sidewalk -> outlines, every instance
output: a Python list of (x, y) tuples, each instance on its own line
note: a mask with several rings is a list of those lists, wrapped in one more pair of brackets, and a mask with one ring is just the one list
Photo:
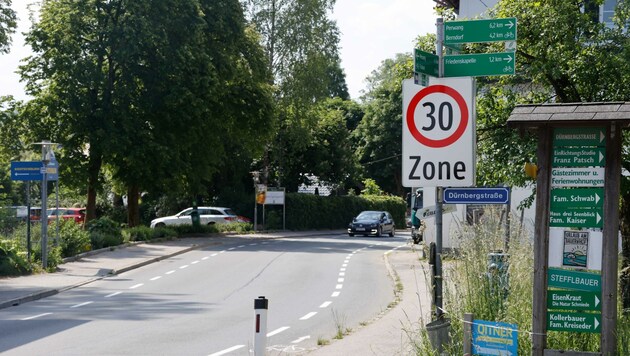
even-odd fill
[(330, 356), (371, 355), (378, 356), (415, 355), (419, 353), (413, 348), (414, 341), (418, 336), (418, 330), (423, 329), (431, 319), (431, 299), (427, 279), (430, 274), (429, 264), (420, 260), (420, 251), (396, 251), (388, 255), (387, 259), (391, 274), (393, 269), (403, 287), (402, 295), (399, 296), (399, 301), (392, 309), (388, 310), (378, 319), (356, 330), (342, 339), (332, 341), (330, 345), (324, 346), (310, 353), (309, 356)]
[[(144, 266), (148, 264), (206, 246), (249, 241), (253, 239), (339, 234), (344, 232), (336, 229), (335, 231), (261, 233), (258, 234), (219, 236), (196, 238), (185, 238), (163, 242), (141, 243), (113, 249), (105, 249), (83, 255), (80, 259), (60, 264), (58, 272), (10, 278), (0, 278), (0, 309), (47, 297), (106, 277)], [(412, 341), (417, 332), (430, 318), (430, 310), (431, 302), (425, 277), (428, 273), (428, 264), (419, 260), (420, 252), (415, 250), (397, 250), (387, 255), (386, 262), (391, 275), (396, 276), (403, 286), (396, 305), (389, 310), (383, 312), (379, 318), (353, 331), (340, 340), (332, 340), (330, 345), (324, 346), (308, 354), (329, 356), (342, 355), (414, 355)]]

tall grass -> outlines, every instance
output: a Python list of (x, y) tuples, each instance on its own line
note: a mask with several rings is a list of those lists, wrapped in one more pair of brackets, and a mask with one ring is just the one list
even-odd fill
[[(498, 211), (487, 211), (482, 222), (473, 226), (460, 225), (456, 232), (451, 232), (451, 236), (460, 247), (456, 252), (443, 257), (444, 273), (444, 308), (451, 323), (450, 335), (452, 340), (445, 353), (449, 355), (463, 355), (463, 318), (465, 313), (473, 313), (475, 319), (506, 322), (517, 325), (518, 333), (518, 355), (531, 355), (532, 306), (533, 292), (533, 232), (512, 227), (509, 235), (507, 275), (503, 279), (489, 267), (488, 255), (492, 252), (505, 249), (505, 231)], [(551, 349), (599, 352), (600, 344), (600, 333), (561, 332), (549, 331), (547, 337), (547, 348)], [(620, 310), (617, 325), (618, 355), (630, 355), (630, 315), (623, 315)], [(423, 328), (408, 335), (418, 355), (437, 355), (427, 340), (426, 332)]]

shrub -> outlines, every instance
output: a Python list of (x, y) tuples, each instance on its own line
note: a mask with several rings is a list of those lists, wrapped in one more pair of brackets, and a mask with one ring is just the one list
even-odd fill
[(12, 276), (25, 274), (30, 272), (30, 267), (23, 253), (20, 253), (17, 245), (14, 240), (0, 240), (0, 276)]
[(131, 228), (125, 229), (123, 233), (127, 235), (126, 238), (130, 241), (147, 241), (155, 238), (155, 230), (150, 228), (146, 226), (138, 226)]
[(60, 231), (60, 237), (61, 257), (71, 257), (90, 250), (91, 246), (90, 237), (88, 232), (84, 230), (80, 224), (78, 224), (71, 220), (65, 220), (61, 222)]
[(87, 225), (87, 229), (89, 233), (91, 244), (93, 249), (97, 249), (119, 245), (123, 243), (123, 239), (122, 230), (118, 223), (107, 217), (103, 217), (90, 221)]

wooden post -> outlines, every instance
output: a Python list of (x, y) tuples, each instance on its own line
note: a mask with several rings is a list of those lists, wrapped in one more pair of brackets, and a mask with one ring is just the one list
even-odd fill
[(464, 322), (463, 329), (464, 333), (463, 346), (463, 350), (464, 356), (472, 356), (472, 325), (474, 318), (474, 313), (464, 313)]
[(534, 257), (533, 294), (532, 327), (532, 355), (537, 356), (542, 356), (546, 347), (546, 308), (549, 230), (551, 159), (550, 161), (553, 128), (545, 125), (538, 128), (538, 135), (537, 158), (538, 163), (536, 199), (536, 204), (534, 240)]
[(602, 319), (601, 332), (601, 349), (602, 355), (615, 355), (617, 350), (616, 322), (617, 318), (617, 297), (618, 263), (619, 204), (620, 188), (621, 162), (621, 152), (622, 132), (618, 124), (612, 122), (607, 128), (606, 143), (605, 188), (604, 197), (604, 219), (602, 249), (602, 295), (601, 315)]

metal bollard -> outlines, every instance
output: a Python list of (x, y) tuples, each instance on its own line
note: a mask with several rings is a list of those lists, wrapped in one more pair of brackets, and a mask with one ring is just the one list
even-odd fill
[(256, 299), (254, 304), (255, 312), (255, 321), (254, 344), (254, 356), (264, 356), (266, 349), (267, 320), (268, 300), (263, 296), (261, 296)]

